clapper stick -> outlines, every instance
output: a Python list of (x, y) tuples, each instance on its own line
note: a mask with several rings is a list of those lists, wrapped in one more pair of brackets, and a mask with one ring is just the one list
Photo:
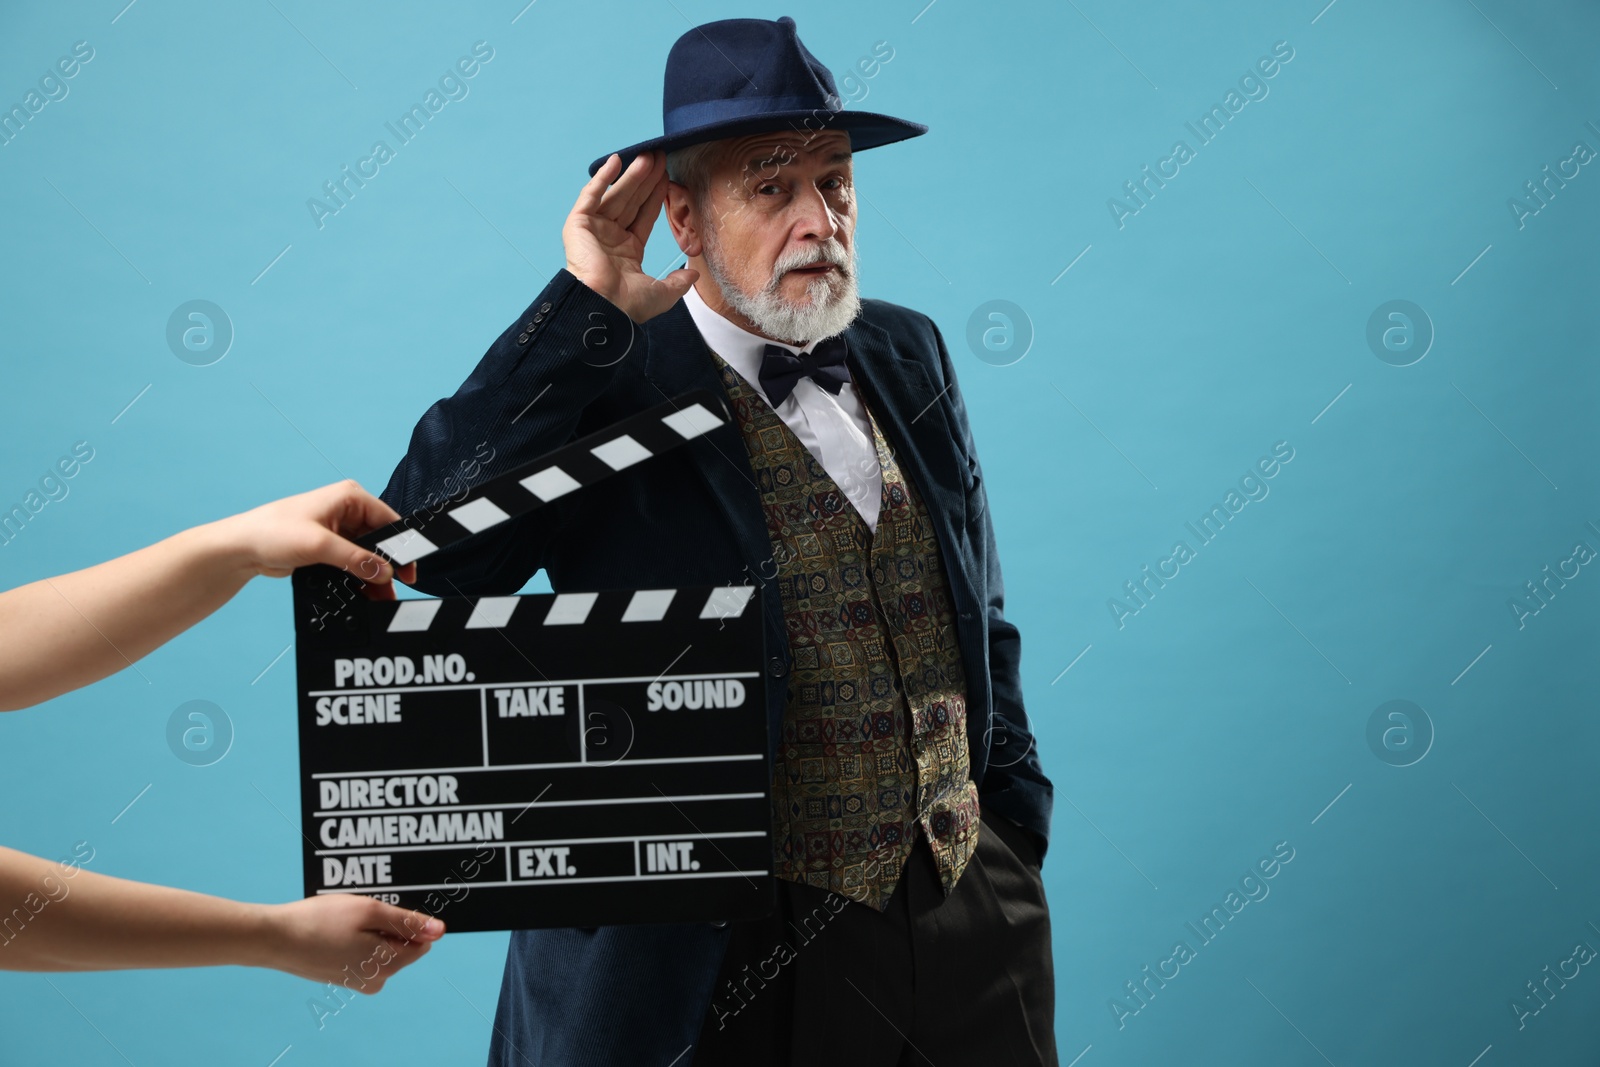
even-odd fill
[[(707, 389), (689, 391), (563, 446), (513, 470), (469, 489), (463, 498), (445, 509), (419, 512), (351, 540), (384, 556), (398, 568), (427, 556), (678, 447), (729, 421), (725, 400)], [(364, 581), (351, 573), (321, 566), (301, 569), (294, 573), (298, 621), (302, 604), (306, 605), (313, 627), (322, 628), (332, 619), (345, 623), (342, 613), (359, 600)]]
[[(362, 893), (444, 918), (452, 931), (737, 919), (770, 913), (774, 903), (763, 625), (757, 588), (741, 585), (375, 601), (362, 596), (354, 576), (326, 567), (296, 571), (294, 589), (305, 893)], [(446, 509), (412, 516), (356, 540), (402, 566), (646, 461), (728, 422), (721, 398), (701, 389), (630, 417), (473, 489)]]
[(399, 567), (589, 485), (674, 448), (728, 421), (725, 404), (708, 390), (696, 390), (615, 423), (472, 490), (461, 504), (438, 514), (408, 517), (356, 540), (361, 545), (381, 552)]

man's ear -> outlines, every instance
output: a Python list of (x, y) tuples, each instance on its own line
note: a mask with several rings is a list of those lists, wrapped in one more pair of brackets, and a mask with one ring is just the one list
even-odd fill
[(666, 215), (674, 237), (681, 251), (691, 258), (702, 253), (701, 227), (702, 222), (696, 211), (690, 191), (687, 187), (669, 180), (666, 192)]

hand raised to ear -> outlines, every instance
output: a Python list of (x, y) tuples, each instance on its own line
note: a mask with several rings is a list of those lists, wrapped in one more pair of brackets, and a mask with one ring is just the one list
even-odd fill
[(641, 323), (669, 309), (697, 281), (698, 271), (683, 267), (658, 280), (642, 269), (643, 250), (665, 199), (667, 184), (665, 152), (653, 151), (639, 154), (624, 171), (615, 152), (584, 186), (562, 230), (567, 269), (587, 286), (623, 310), (636, 323)]

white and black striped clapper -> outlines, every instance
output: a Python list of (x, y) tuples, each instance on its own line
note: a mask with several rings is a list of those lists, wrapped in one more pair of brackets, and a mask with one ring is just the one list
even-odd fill
[[(765, 635), (760, 590), (750, 585), (564, 591), (529, 595), (371, 600), (341, 583), (342, 571), (322, 568), (297, 571), (294, 584), (303, 862), (306, 895), (360, 893), (442, 917), (453, 931), (746, 919), (770, 913), (774, 905)], [(481, 486), (445, 513), (414, 518), (361, 540), (403, 565), (724, 425), (726, 408), (704, 391), (642, 413)]]
[(380, 551), (397, 565), (404, 565), (671, 450), (727, 422), (725, 404), (708, 390), (695, 390), (638, 413), (475, 488), (445, 511), (415, 515), (358, 539), (361, 546)]

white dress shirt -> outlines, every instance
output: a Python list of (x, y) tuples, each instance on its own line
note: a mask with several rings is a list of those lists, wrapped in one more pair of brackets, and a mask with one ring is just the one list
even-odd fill
[[(854, 381), (842, 385), (836, 397), (806, 375), (801, 377), (788, 397), (774, 411), (827, 472), (867, 524), (874, 533), (881, 503), (882, 477), (868, 416)], [(703, 339), (747, 384), (767, 400), (759, 375), (764, 348), (770, 341), (742, 328), (709, 307), (692, 286), (683, 299)], [(816, 343), (814, 339), (797, 351), (809, 354)], [(796, 352), (793, 345), (781, 346)]]

